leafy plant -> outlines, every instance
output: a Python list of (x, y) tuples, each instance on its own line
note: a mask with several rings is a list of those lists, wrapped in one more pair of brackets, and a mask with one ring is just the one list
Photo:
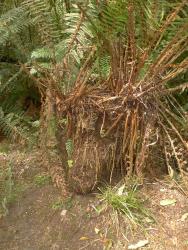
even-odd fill
[(67, 140), (65, 146), (66, 144), (66, 150), (68, 157), (67, 164), (68, 162), (68, 166), (70, 169), (73, 165), (72, 155), (73, 151), (73, 143), (71, 139), (69, 139)]
[[(3, 133), (4, 135), (13, 140), (15, 140), (19, 138), (26, 140), (28, 139), (27, 128), (28, 123), (27, 122), (23, 115), (23, 112), (11, 112), (11, 108), (8, 109), (4, 108), (3, 110), (1, 106), (0, 108), (0, 129)], [(14, 110), (12, 107), (12, 111)]]
[(67, 198), (63, 200), (58, 200), (53, 203), (52, 205), (52, 209), (55, 210), (64, 209), (69, 210), (73, 205), (73, 203), (72, 198)]
[(57, 201), (56, 201), (52, 204), (52, 208), (53, 210), (57, 210), (62, 209), (64, 204), (63, 205), (63, 201), (59, 200)]
[(48, 175), (36, 175), (34, 178), (34, 184), (39, 187), (41, 187), (47, 185), (51, 183), (51, 177)]
[(8, 166), (1, 166), (0, 169), (0, 216), (4, 216), (8, 214), (9, 210), (8, 211), (8, 206), (13, 202), (18, 199), (18, 198), (25, 188), (21, 183), (17, 183), (14, 181), (12, 167), (12, 163), (10, 163), (6, 165)]

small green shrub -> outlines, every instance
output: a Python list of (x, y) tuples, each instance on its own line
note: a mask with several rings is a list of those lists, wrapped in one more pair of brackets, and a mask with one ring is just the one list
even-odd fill
[(34, 182), (36, 186), (41, 187), (47, 185), (51, 183), (51, 177), (48, 175), (36, 175), (34, 178)]
[(73, 205), (73, 201), (71, 197), (69, 198), (68, 198), (64, 200), (62, 200), (60, 199), (54, 202), (53, 201), (52, 208), (53, 210), (57, 210), (64, 209), (69, 210)]
[(63, 208), (64, 206), (64, 204), (62, 200), (59, 200), (55, 201), (52, 205), (52, 209), (54, 210), (58, 210)]

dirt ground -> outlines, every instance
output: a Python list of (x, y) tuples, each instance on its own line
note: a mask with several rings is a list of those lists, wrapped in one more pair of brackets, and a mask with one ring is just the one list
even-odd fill
[[(42, 185), (36, 185), (35, 176), (42, 176), (46, 175), (45, 170), (39, 166), (39, 161), (34, 157), (32, 153), (22, 153), (16, 150), (10, 155), (3, 153), (0, 154), (0, 161), (2, 165), (8, 160), (14, 161), (14, 175), (25, 187), (20, 197), (9, 206), (9, 213), (0, 219), (0, 250), (80, 250), (84, 249), (89, 250), (104, 250), (110, 249), (119, 250), (128, 249), (129, 245), (134, 244), (142, 240), (148, 240), (148, 244), (140, 249), (161, 250), (184, 250), (188, 249), (188, 216), (186, 217), (188, 210), (188, 198), (181, 190), (169, 182), (163, 181), (158, 181), (146, 182), (139, 192), (148, 198), (146, 206), (151, 209), (152, 213), (156, 219), (156, 223), (153, 223), (143, 229), (139, 227), (135, 228), (131, 228), (128, 222), (121, 227), (122, 216), (117, 222), (110, 210), (99, 213), (94, 209), (98, 206), (99, 200), (95, 194), (80, 196), (76, 195), (66, 200), (62, 200), (61, 193), (50, 183), (38, 183)], [(171, 199), (175, 200), (174, 204), (161, 207), (160, 200)]]

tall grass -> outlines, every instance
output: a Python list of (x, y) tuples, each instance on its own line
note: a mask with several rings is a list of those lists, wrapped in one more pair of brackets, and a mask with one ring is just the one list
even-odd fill
[(138, 188), (138, 184), (134, 184), (130, 187), (125, 185), (126, 184), (122, 184), (114, 187), (109, 186), (104, 189), (100, 189), (101, 193), (99, 197), (104, 207), (103, 208), (105, 209), (110, 208), (119, 214), (124, 216), (129, 219), (130, 222), (136, 225), (140, 225), (141, 226), (147, 221), (153, 221), (154, 223), (154, 219), (151, 213), (148, 208), (146, 208), (145, 204), (145, 200), (139, 196)]

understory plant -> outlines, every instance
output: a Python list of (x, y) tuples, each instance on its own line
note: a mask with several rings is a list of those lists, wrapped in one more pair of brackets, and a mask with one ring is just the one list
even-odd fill
[(152, 224), (155, 220), (150, 211), (146, 208), (145, 204), (145, 200), (139, 196), (138, 187), (138, 185), (134, 182), (131, 187), (128, 188), (125, 184), (118, 185), (114, 187), (109, 186), (104, 189), (100, 189), (101, 193), (99, 196), (100, 203), (102, 204), (100, 210), (101, 211), (103, 211), (109, 209), (113, 209), (112, 214), (118, 213), (118, 215), (122, 216), (128, 219), (133, 225), (137, 225), (142, 226), (148, 221)]
[(9, 210), (8, 209), (9, 204), (14, 201), (17, 197), (19, 192), (19, 189), (14, 182), (13, 175), (12, 167), (12, 163), (10, 163), (5, 166), (3, 164), (0, 168), (0, 217), (8, 214)]
[[(0, 41), (5, 46), (7, 41), (13, 41), (12, 36), (21, 35), (26, 28), (28, 32), (26, 37), (31, 40), (25, 44), (26, 49), (20, 48), (20, 55), (30, 55), (25, 58), (20, 56), (18, 61), (22, 71), (36, 84), (40, 92), (42, 105), (41, 116), (41, 128), (43, 140), (43, 145), (52, 145), (56, 149), (58, 144), (63, 156), (63, 171), (67, 174), (57, 174), (52, 160), (51, 167), (54, 176), (62, 175), (74, 190), (82, 193), (91, 191), (104, 178), (111, 180), (117, 174), (124, 176), (143, 175), (145, 167), (153, 165), (147, 162), (154, 161), (155, 149), (160, 147), (160, 153), (164, 159), (166, 169), (172, 176), (175, 171), (182, 178), (187, 178), (188, 135), (186, 131), (187, 125), (187, 116), (183, 107), (185, 103), (179, 101), (179, 93), (186, 95), (188, 86), (187, 76), (188, 62), (187, 58), (188, 38), (188, 5), (187, 0), (176, 1), (156, 0), (134, 0), (98, 1), (94, 0), (82, 1), (59, 1), (37, 0), (25, 0), (7, 14), (9, 18), (5, 25), (1, 27), (0, 33), (4, 34)], [(69, 159), (66, 152), (66, 143), (68, 139), (72, 141), (74, 148), (71, 157), (71, 169), (67, 163)], [(49, 128), (53, 117), (56, 124), (54, 128), (53, 140), (45, 135)], [(19, 22), (18, 15), (27, 20), (24, 24)], [(56, 134), (56, 143), (52, 143)], [(61, 123), (64, 119), (67, 123)]]

